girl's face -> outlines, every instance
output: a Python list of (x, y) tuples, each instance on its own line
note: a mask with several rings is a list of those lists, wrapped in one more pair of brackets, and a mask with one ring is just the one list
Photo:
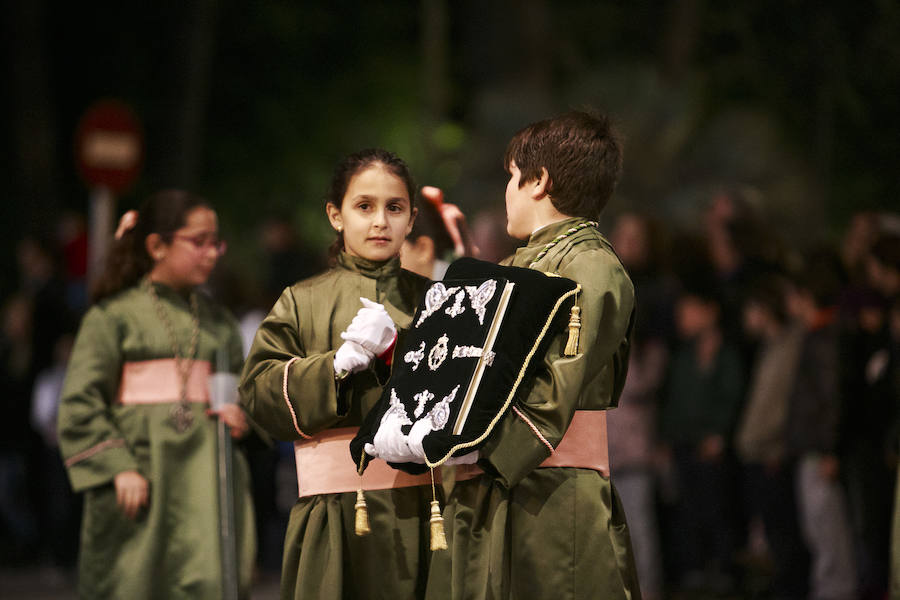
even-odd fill
[(326, 207), (329, 220), (336, 231), (343, 232), (344, 249), (348, 254), (373, 261), (385, 261), (397, 256), (406, 237), (411, 231), (416, 212), (411, 203), (404, 181), (380, 164), (374, 164), (351, 178), (340, 207), (330, 203)]
[(168, 243), (157, 234), (150, 235), (147, 239), (148, 252), (155, 262), (151, 274), (151, 279), (177, 289), (183, 289), (204, 284), (208, 279), (218, 259), (224, 252), (224, 243), (218, 238), (218, 225), (216, 213), (207, 207), (196, 207), (187, 213), (184, 225), (173, 233)]

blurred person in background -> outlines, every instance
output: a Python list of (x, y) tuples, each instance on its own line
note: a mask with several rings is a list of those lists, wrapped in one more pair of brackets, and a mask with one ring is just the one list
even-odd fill
[(900, 233), (886, 232), (880, 235), (873, 244), (867, 257), (866, 267), (870, 283), (882, 296), (890, 301), (900, 295)]
[(63, 272), (66, 290), (65, 296), (66, 304), (73, 315), (81, 315), (88, 307), (87, 271), (88, 233), (84, 217), (80, 214), (73, 212), (66, 212), (60, 218), (57, 225), (57, 235), (62, 252), (63, 260)]
[(792, 458), (797, 461), (796, 488), (801, 528), (811, 559), (809, 597), (814, 600), (852, 599), (857, 597), (856, 568), (845, 493), (839, 477), (840, 469), (838, 446), (841, 433), (842, 408), (837, 308), (838, 295), (844, 282), (842, 268), (838, 256), (828, 249), (811, 252), (799, 273), (794, 274), (788, 295), (788, 311), (803, 325), (804, 332), (788, 408), (788, 450)]
[(732, 438), (744, 392), (744, 371), (739, 351), (724, 335), (721, 322), (722, 310), (713, 281), (697, 274), (694, 279), (683, 282), (685, 287), (677, 301), (676, 324), (681, 340), (669, 365), (667, 391), (661, 412), (660, 431), (674, 461), (679, 496), (672, 512), (672, 542), (677, 550), (671, 553), (673, 572), (680, 574), (679, 586), (686, 591), (707, 588), (719, 593), (734, 590), (733, 555), (736, 548), (731, 488), (733, 475)]
[(735, 449), (742, 467), (744, 510), (746, 516), (760, 519), (764, 531), (772, 573), (770, 591), (773, 597), (801, 599), (806, 597), (808, 558), (800, 535), (794, 489), (794, 465), (787, 455), (787, 413), (803, 336), (803, 329), (789, 317), (786, 304), (787, 282), (781, 276), (771, 275), (759, 279), (748, 288), (743, 315), (744, 326), (750, 336), (759, 340), (756, 358), (752, 366), (746, 402), (735, 434)]
[(454, 251), (454, 243), (441, 216), (440, 210), (444, 193), (438, 188), (427, 186), (420, 191), (423, 201), (418, 204), (418, 213), (411, 232), (402, 245), (400, 253), (401, 264), (403, 268), (418, 274), (431, 280), (441, 280), (448, 267)]
[(0, 336), (0, 388), (3, 392), (0, 396), (3, 417), (0, 421), (0, 564), (26, 563), (36, 558), (39, 542), (39, 532), (29, 488), (28, 467), (36, 445), (33, 431), (29, 425), (29, 406), (34, 375), (32, 355), (33, 340), (32, 323), (34, 318), (32, 302), (24, 294), (15, 294), (4, 302), (2, 313), (2, 330)]
[(265, 220), (260, 227), (259, 236), (264, 255), (264, 289), (266, 310), (271, 307), (285, 288), (300, 280), (320, 272), (325, 266), (322, 255), (307, 246), (299, 235), (289, 217), (276, 215)]
[(893, 459), (895, 455), (897, 398), (892, 391), (891, 372), (892, 368), (891, 341), (888, 325), (888, 301), (872, 287), (855, 293), (850, 320), (846, 320), (841, 334), (842, 432), (839, 447), (842, 480), (846, 486), (850, 521), (853, 532), (861, 598), (882, 598), (886, 592), (888, 579), (890, 524), (895, 474)]
[(667, 343), (671, 313), (671, 297), (667, 294), (666, 281), (660, 268), (662, 235), (658, 228), (648, 217), (628, 212), (619, 216), (609, 239), (635, 285), (636, 308), (628, 375), (616, 410), (609, 411), (607, 419), (611, 471), (627, 517), (642, 596), (646, 600), (663, 598), (663, 575), (656, 502), (657, 488), (657, 411), (669, 357)]
[(419, 191), (423, 201), (418, 205), (419, 211), (411, 232), (404, 242), (400, 252), (401, 266), (406, 269), (432, 280), (441, 280), (450, 264), (456, 258), (467, 256), (479, 257), (480, 252), (474, 242), (465, 217), (456, 205), (444, 203), (442, 190), (432, 186), (425, 186)]
[(66, 569), (74, 566), (77, 555), (81, 500), (73, 493), (60, 455), (57, 422), (63, 384), (74, 338), (73, 334), (65, 334), (58, 339), (54, 348), (54, 364), (38, 373), (33, 388), (31, 408), (31, 425), (40, 436), (43, 443), (37, 457), (40, 482), (39, 492), (40, 522), (44, 549), (49, 555), (55, 567)]
[[(240, 598), (248, 598), (255, 555), (255, 533), (248, 467), (239, 446), (232, 447), (234, 524), (223, 521), (217, 473), (220, 455), (216, 415), (229, 427), (233, 438), (240, 439), (249, 429), (243, 411), (233, 402), (211, 409), (209, 382), (212, 372), (235, 373), (242, 363), (241, 341), (235, 318), (198, 288), (205, 284), (225, 248), (219, 236), (217, 215), (206, 200), (177, 189), (152, 194), (138, 210), (123, 215), (105, 270), (93, 291), (93, 305), (82, 320), (69, 361), (58, 417), (59, 446), (74, 490), (85, 494), (77, 589), (84, 598), (170, 598), (179, 596), (209, 600), (225, 597), (224, 582), (233, 574)], [(223, 565), (223, 524), (233, 530), (236, 554), (234, 565)]]

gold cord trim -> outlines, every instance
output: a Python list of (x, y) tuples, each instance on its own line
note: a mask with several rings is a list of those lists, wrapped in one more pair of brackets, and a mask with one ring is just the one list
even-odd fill
[(512, 410), (518, 417), (522, 419), (543, 444), (549, 449), (552, 454), (555, 450), (548, 440), (541, 434), (539, 430), (518, 408), (514, 406)]

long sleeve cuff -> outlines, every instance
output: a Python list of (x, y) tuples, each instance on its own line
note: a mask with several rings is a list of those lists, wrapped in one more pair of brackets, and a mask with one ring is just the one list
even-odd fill
[(478, 462), (486, 461), (489, 469), (494, 472), (502, 484), (508, 488), (516, 485), (551, 455), (552, 451), (546, 439), (535, 429), (515, 412), (511, 411), (503, 420), (498, 431), (487, 442), (481, 452), (482, 459)]
[(118, 473), (130, 470), (138, 470), (137, 462), (126, 445), (124, 439), (118, 438), (101, 442), (68, 458), (65, 463), (68, 470), (70, 480), (74, 491), (79, 492), (111, 482)]

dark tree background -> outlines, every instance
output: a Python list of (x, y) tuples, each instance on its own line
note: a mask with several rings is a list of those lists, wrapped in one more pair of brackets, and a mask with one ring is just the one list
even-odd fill
[(900, 78), (900, 4), (889, 0), (855, 2), (746, 0), (724, 3), (684, 0), (653, 3), (529, 0), (411, 0), (394, 2), (193, 0), (189, 1), (57, 3), (44, 0), (6, 0), (3, 11), (3, 92), (0, 96), (0, 129), (6, 150), (0, 169), (6, 184), (2, 225), (3, 285), (13, 285), (13, 244), (24, 232), (50, 233), (62, 210), (87, 211), (87, 189), (75, 173), (72, 138), (78, 118), (97, 98), (112, 97), (131, 103), (144, 125), (146, 157), (140, 180), (117, 201), (120, 212), (162, 186), (186, 186), (212, 198), (234, 250), (229, 260), (251, 274), (256, 255), (255, 225), (269, 214), (289, 215), (297, 230), (315, 247), (330, 239), (320, 203), (331, 167), (342, 154), (370, 145), (388, 146), (409, 160), (420, 183), (438, 184), (473, 217), (485, 206), (501, 206), (504, 181), (501, 158), (508, 137), (527, 122), (572, 108), (595, 107), (612, 112), (626, 137), (626, 171), (610, 213), (635, 205), (680, 224), (690, 224), (717, 186), (746, 186), (755, 190), (772, 225), (802, 243), (835, 236), (855, 209), (898, 207), (898, 85)]

